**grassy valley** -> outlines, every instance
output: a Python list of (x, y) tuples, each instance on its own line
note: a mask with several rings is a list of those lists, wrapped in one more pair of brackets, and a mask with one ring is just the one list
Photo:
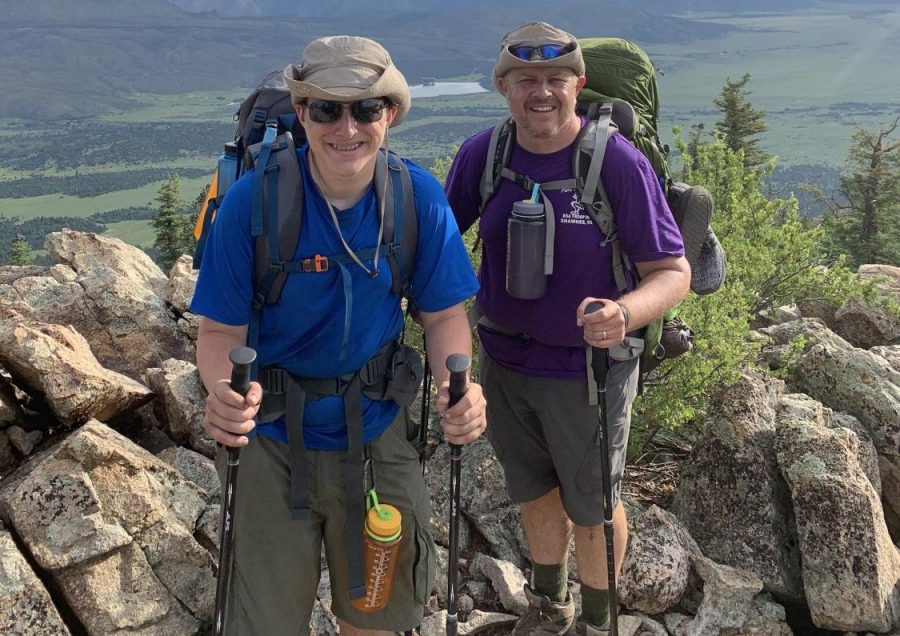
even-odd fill
[[(92, 219), (100, 230), (146, 248), (153, 238), (147, 224), (159, 184), (171, 170), (180, 173), (184, 198), (192, 201), (209, 178), (222, 144), (233, 136), (233, 115), (252, 80), (268, 69), (296, 56), (304, 38), (339, 28), (332, 21), (306, 21), (305, 32), (291, 34), (290, 55), (282, 41), (254, 53), (243, 40), (231, 71), (231, 88), (215, 87), (194, 78), (211, 70), (198, 60), (191, 64), (178, 57), (186, 53), (178, 48), (129, 72), (147, 78), (143, 90), (135, 90), (135, 78), (108, 78), (105, 92), (121, 84), (123, 90), (99, 109), (96, 96), (67, 95), (60, 87), (42, 85), (45, 105), (63, 101), (66, 111), (44, 105), (29, 119), (10, 105), (34, 95), (22, 90), (0, 102), (0, 161), (0, 213), (37, 245), (47, 227), (61, 226), (69, 219)], [(693, 16), (695, 21), (672, 21), (674, 38), (661, 37), (670, 18), (660, 18), (654, 34), (643, 39), (634, 25), (619, 32), (643, 45), (661, 69), (662, 137), (671, 144), (674, 125), (685, 130), (702, 121), (709, 130), (718, 115), (712, 103), (726, 80), (751, 72), (751, 102), (764, 111), (770, 128), (761, 145), (780, 159), (782, 189), (795, 190), (798, 180), (834, 181), (846, 155), (854, 125), (874, 129), (891, 122), (900, 110), (900, 72), (894, 62), (900, 54), (900, 9), (857, 4), (850, 8), (771, 14)], [(498, 10), (500, 16), (448, 44), (448, 38), (436, 39), (438, 27), (426, 17), (411, 18), (394, 28), (415, 29), (416, 37), (399, 45), (397, 32), (370, 33), (385, 42), (414, 83), (425, 71), (439, 80), (464, 76), (486, 83), (498, 33), (521, 20)], [(467, 136), (499, 119), (506, 112), (501, 98), (492, 91), (473, 95), (416, 99), (407, 122), (391, 134), (391, 147), (427, 165), (436, 157), (447, 155)], [(202, 17), (209, 29), (234, 29), (236, 24), (218, 16)], [(33, 73), (17, 67), (12, 79), (35, 90)], [(173, 77), (180, 67), (182, 78), (161, 91), (156, 70)], [(579, 36), (596, 35), (574, 21), (568, 27)], [(456, 57), (450, 66), (434, 61), (442, 53)], [(262, 19), (251, 23), (262, 33), (273, 21)], [(369, 31), (381, 32), (386, 26), (368, 24)], [(158, 18), (166, 24), (176, 19), (167, 13)], [(698, 25), (692, 36), (686, 35), (689, 24)], [(43, 63), (46, 50), (35, 58)], [(168, 35), (159, 42), (172, 44)]]

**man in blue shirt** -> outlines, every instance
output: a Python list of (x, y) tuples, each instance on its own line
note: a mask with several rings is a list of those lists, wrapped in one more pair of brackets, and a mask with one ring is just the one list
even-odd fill
[[(229, 350), (246, 343), (253, 295), (255, 240), (251, 237), (252, 175), (243, 176), (228, 192), (211, 230), (191, 309), (203, 316), (197, 347), (198, 370), (209, 393), (204, 427), (209, 435), (223, 446), (243, 447), (235, 519), (234, 564), (227, 623), (234, 634), (306, 634), (319, 578), (321, 549), (324, 544), (331, 579), (332, 607), (344, 634), (386, 634), (413, 629), (421, 620), (434, 572), (434, 549), (429, 530), (430, 508), (416, 450), (408, 439), (406, 411), (386, 391), (358, 386), (361, 371), (410, 354), (397, 344), (404, 325), (400, 296), (392, 291), (392, 272), (383, 238), (383, 198), (374, 188), (376, 169), (388, 169), (377, 160), (390, 128), (400, 122), (411, 107), (408, 85), (382, 46), (363, 37), (336, 36), (317, 39), (305, 47), (303, 65), (290, 65), (283, 72), (309, 143), (298, 151), (305, 198), (296, 258), (327, 254), (347, 256), (325, 271), (289, 275), (279, 303), (262, 307), (257, 350), (263, 384), (271, 368), (305, 392), (299, 415), (285, 406), (254, 424), (265, 387), (264, 415), (270, 393), (280, 388), (252, 383), (246, 398), (229, 389)], [(462, 302), (479, 288), (454, 219), (439, 182), (416, 165), (405, 161), (411, 178), (417, 218), (417, 244), (408, 294), (423, 327), (436, 382), (440, 385), (437, 405), (446, 440), (457, 445), (475, 441), (485, 429), (485, 404), (480, 385), (472, 384), (462, 400), (449, 409), (445, 358), (451, 353), (471, 353), (471, 336)], [(380, 501), (396, 506), (402, 514), (404, 538), (390, 602), (383, 611), (362, 612), (350, 602), (360, 594), (347, 556), (357, 538), (347, 532), (349, 511), (364, 497), (364, 484), (347, 485), (348, 467), (363, 459), (349, 452), (355, 435), (361, 435)], [(337, 379), (340, 389), (324, 396), (311, 391), (323, 379)], [(389, 372), (374, 385), (389, 384)], [(349, 389), (341, 382), (356, 379)], [(219, 452), (220, 475), (225, 461)]]

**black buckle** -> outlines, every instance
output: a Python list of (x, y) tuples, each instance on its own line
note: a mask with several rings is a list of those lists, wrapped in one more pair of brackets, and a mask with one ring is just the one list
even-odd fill
[(266, 125), (267, 121), (267, 110), (262, 108), (254, 109), (252, 119), (254, 127), (262, 127)]
[(265, 305), (266, 299), (265, 295), (262, 292), (258, 291), (254, 293), (251, 303), (251, 307), (253, 312), (257, 312), (261, 310), (264, 305)]
[(360, 381), (363, 385), (370, 386), (375, 384), (380, 380), (381, 373), (379, 373), (379, 366), (377, 357), (366, 362), (360, 370), (359, 373)]
[(521, 176), (516, 182), (528, 192), (531, 193), (533, 189), (536, 184), (532, 179), (526, 176)]

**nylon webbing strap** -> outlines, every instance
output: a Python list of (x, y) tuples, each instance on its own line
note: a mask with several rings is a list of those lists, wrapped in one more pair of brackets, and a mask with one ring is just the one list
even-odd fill
[[(397, 242), (400, 248), (400, 267), (403, 280), (403, 287), (407, 288), (411, 286), (412, 271), (414, 266), (414, 258), (417, 253), (418, 241), (418, 219), (412, 181), (408, 168), (398, 158), (399, 170), (399, 176), (393, 173), (392, 175), (395, 185), (400, 181), (400, 196), (395, 188), (395, 205), (397, 210), (401, 210), (401, 206), (397, 202), (402, 200), (402, 213), (403, 220), (402, 231), (396, 231)], [(410, 294), (410, 289), (401, 289), (402, 293), (406, 295)], [(397, 198), (402, 195), (402, 199)]]
[(345, 303), (345, 311), (342, 340), (339, 356), (339, 360), (344, 361), (347, 356), (347, 352), (349, 344), (349, 339), (353, 306), (352, 279), (350, 272), (347, 266), (341, 263), (339, 267), (343, 292)]
[[(608, 139), (610, 132), (611, 104), (603, 104), (599, 110), (599, 117), (595, 125), (594, 145), (591, 160), (585, 180), (582, 196), (582, 205), (587, 208), (594, 200), (594, 195), (602, 185), (600, 177)], [(606, 199), (605, 190), (603, 193), (604, 203), (609, 203)]]
[[(385, 152), (379, 152), (376, 158), (375, 176), (376, 199), (379, 206), (383, 206), (383, 242), (388, 245), (393, 244), (395, 235), (402, 235), (403, 220), (401, 215), (396, 215), (398, 190), (390, 156), (385, 156)], [(387, 255), (392, 277), (391, 292), (399, 295), (401, 290), (400, 271), (395, 255), (388, 251)]]
[(308, 468), (306, 458), (306, 451), (303, 439), (303, 420), (306, 398), (305, 388), (291, 376), (286, 374), (287, 385), (285, 395), (285, 420), (287, 432), (290, 458), (290, 496), (291, 518), (297, 520), (309, 520), (311, 516)]
[(261, 423), (272, 422), (284, 414), (288, 437), (290, 464), (290, 503), (292, 520), (310, 520), (311, 512), (308, 465), (303, 437), (303, 417), (306, 400), (329, 396), (342, 396), (348, 439), (345, 483), (347, 500), (346, 505), (347, 518), (345, 540), (349, 575), (348, 592), (351, 600), (365, 596), (363, 537), (365, 472), (362, 397), (363, 393), (373, 399), (384, 399), (384, 379), (397, 346), (393, 341), (380, 350), (356, 373), (335, 378), (300, 378), (278, 368), (264, 369), (259, 378), (265, 390), (259, 417)]
[(609, 136), (611, 132), (611, 104), (603, 104), (599, 110), (599, 118), (595, 125), (593, 151), (581, 195), (581, 201), (584, 208), (605, 235), (612, 251), (612, 270), (617, 289), (624, 294), (628, 288), (625, 271), (627, 264), (619, 242), (613, 209), (601, 179), (601, 170)]
[(593, 354), (592, 356), (593, 347), (587, 345), (585, 348), (586, 371), (587, 377), (588, 403), (589, 406), (598, 406), (598, 401), (597, 397), (598, 393), (598, 387), (594, 373), (592, 363)]
[[(263, 234), (263, 181), (265, 173), (265, 169), (260, 169), (255, 171), (253, 182), (253, 194), (251, 221), (251, 234), (254, 238)], [(277, 128), (274, 126), (267, 126), (256, 165), (263, 168), (267, 165), (272, 149), (272, 145), (277, 134)]]
[(544, 195), (544, 191), (576, 189), (577, 183), (573, 177), (569, 179), (553, 181), (540, 184), (540, 189), (542, 196), (546, 217), (544, 274), (549, 275), (553, 273), (553, 267), (555, 252), (555, 235), (556, 225), (555, 212), (552, 203), (548, 197)]
[(361, 397), (362, 393), (359, 374), (355, 374), (344, 395), (344, 407), (348, 436), (348, 445), (346, 467), (346, 522), (345, 537), (348, 571), (348, 593), (351, 600), (361, 598), (366, 595), (364, 564), (363, 528), (365, 511), (364, 490), (363, 423)]
[[(510, 129), (510, 122), (507, 120), (493, 128), (490, 139), (487, 153), (486, 165), (482, 175), (482, 179), (480, 185), (481, 202), (479, 212), (479, 217), (483, 211), (485, 205), (494, 194), (496, 176), (494, 167), (498, 165), (505, 166), (507, 157), (501, 156), (497, 157), (498, 147), (498, 142), (502, 132), (505, 132), (508, 141), (508, 133)], [(506, 148), (499, 149), (505, 155), (509, 153)]]
[[(297, 156), (295, 143), (291, 134), (287, 132), (281, 136), (282, 146), (276, 156), (280, 174), (277, 201), (278, 214), (277, 218), (279, 253), (280, 261), (290, 260), (294, 258), (301, 232), (304, 198), (304, 185)], [(287, 278), (286, 274), (282, 274), (274, 281), (269, 296), (269, 303), (277, 302)]]

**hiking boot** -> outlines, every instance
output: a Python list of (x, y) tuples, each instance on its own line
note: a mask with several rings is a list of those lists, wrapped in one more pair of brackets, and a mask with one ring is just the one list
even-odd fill
[(601, 629), (588, 622), (579, 619), (576, 624), (576, 628), (575, 632), (576, 636), (609, 636), (609, 629)]
[(524, 590), (529, 606), (528, 611), (517, 620), (512, 632), (512, 636), (559, 636), (565, 634), (569, 629), (574, 621), (575, 613), (575, 605), (570, 593), (564, 602), (555, 602), (550, 600), (548, 596), (538, 594), (526, 583)]

